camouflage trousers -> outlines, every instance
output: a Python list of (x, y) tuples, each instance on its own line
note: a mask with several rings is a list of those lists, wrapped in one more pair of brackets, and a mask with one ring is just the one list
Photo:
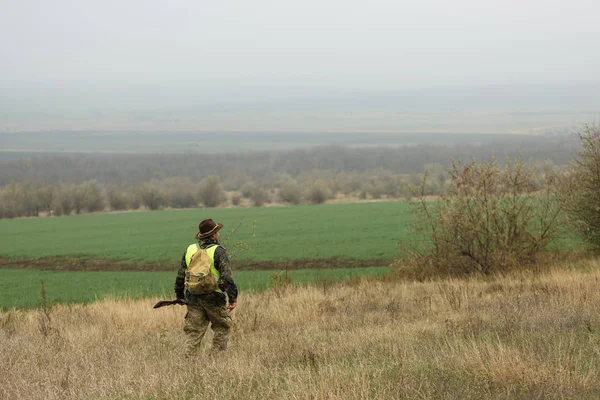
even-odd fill
[(187, 304), (187, 312), (183, 329), (187, 337), (187, 356), (194, 355), (200, 347), (203, 338), (210, 323), (214, 333), (212, 351), (218, 351), (225, 350), (227, 347), (231, 326), (231, 317), (225, 306), (208, 305), (208, 304), (191, 305)]

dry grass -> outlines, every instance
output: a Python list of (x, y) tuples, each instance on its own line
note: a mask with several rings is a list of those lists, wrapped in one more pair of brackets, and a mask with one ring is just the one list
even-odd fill
[(354, 282), (346, 285), (283, 290), (242, 297), (235, 313), (235, 325), (231, 346), (225, 356), (213, 357), (206, 353), (195, 360), (184, 359), (183, 307), (151, 310), (154, 300), (134, 301), (104, 301), (85, 306), (58, 306), (35, 311), (11, 311), (0, 314), (0, 399), (193, 399), (198, 398), (241, 399), (411, 399), (600, 398), (600, 313), (600, 262), (586, 261), (582, 268), (572, 271), (560, 269), (538, 278), (525, 274), (489, 280), (448, 280), (424, 283), (378, 282)]

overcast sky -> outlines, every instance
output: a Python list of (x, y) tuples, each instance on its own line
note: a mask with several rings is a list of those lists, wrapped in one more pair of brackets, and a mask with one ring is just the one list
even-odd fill
[(188, 83), (230, 86), (235, 84), (356, 88), (425, 87), (441, 85), (578, 82), (599, 81), (600, 53), (600, 0), (417, 0), (412, 1), (316, 0), (289, 1), (281, 0), (224, 1), (110, 0), (95, 1), (51, 0), (0, 0), (0, 80), (7, 83), (16, 81), (60, 83), (103, 82), (136, 82), (157, 84)]
[[(579, 85), (577, 89), (560, 89), (551, 109), (536, 101), (528, 101), (533, 111), (562, 111), (561, 102), (578, 112), (597, 111), (597, 104), (587, 100), (600, 97), (600, 1), (596, 0), (368, 0), (246, 0), (242, 1), (148, 0), (0, 0), (0, 130), (91, 128), (113, 129), (141, 127), (139, 118), (155, 118), (159, 109), (165, 117), (160, 129), (192, 129), (200, 124), (211, 129), (265, 129), (271, 125), (283, 129), (346, 129), (355, 123), (338, 122), (361, 113), (381, 111), (368, 96), (374, 93), (404, 93), (406, 104), (412, 104), (411, 89), (443, 88), (446, 102), (430, 110), (458, 108), (454, 87), (496, 85)], [(510, 92), (505, 104), (513, 105), (511, 111), (525, 111), (515, 102), (531, 91)], [(410, 112), (395, 99), (387, 101), (389, 112)], [(485, 91), (471, 97), (476, 104), (498, 97)], [(427, 99), (437, 95), (421, 93), (422, 109), (428, 110)], [(333, 99), (326, 109), (318, 100), (328, 96)], [(580, 96), (574, 101), (564, 101), (563, 93)], [(143, 129), (160, 126), (153, 119)], [(261, 112), (253, 109), (260, 101), (265, 104)], [(304, 104), (285, 101), (303, 98)], [(354, 102), (354, 108), (346, 106), (348, 98)], [(356, 103), (363, 100), (372, 110)], [(537, 99), (548, 98), (542, 90)], [(122, 124), (113, 122), (119, 118), (128, 121)], [(581, 88), (590, 92), (580, 97)], [(388, 117), (368, 117), (378, 121)], [(396, 122), (389, 129), (400, 129)], [(469, 117), (470, 109), (461, 109)]]

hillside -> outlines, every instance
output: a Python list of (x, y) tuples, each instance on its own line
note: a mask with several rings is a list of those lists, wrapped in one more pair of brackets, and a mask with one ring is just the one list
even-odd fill
[(183, 307), (152, 310), (153, 299), (138, 301), (103, 301), (89, 305), (48, 307), (33, 311), (0, 312), (0, 398), (13, 399), (190, 399), (194, 398), (247, 399), (283, 398), (292, 399), (385, 399), (406, 398), (431, 399), (598, 398), (600, 394), (600, 373), (598, 362), (600, 327), (599, 261), (586, 261), (562, 266), (549, 274), (533, 276), (526, 273), (488, 280), (445, 280), (422, 283), (362, 280), (346, 284), (294, 289), (282, 287), (270, 292), (242, 296), (234, 313), (235, 326), (228, 355), (215, 358), (205, 353), (195, 360), (184, 359)]

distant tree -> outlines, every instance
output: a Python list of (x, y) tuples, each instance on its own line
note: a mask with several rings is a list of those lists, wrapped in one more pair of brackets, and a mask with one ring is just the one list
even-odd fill
[(582, 149), (573, 159), (562, 179), (559, 181), (561, 198), (575, 230), (591, 245), (600, 248), (600, 123), (585, 125), (583, 132), (579, 134)]
[[(572, 151), (579, 146), (577, 139), (567, 135), (553, 137), (551, 141), (544, 137), (525, 139), (508, 138), (503, 141), (483, 142), (477, 145), (462, 142), (452, 145), (432, 144), (392, 148), (388, 147), (354, 148), (331, 146), (285, 151), (255, 152), (224, 154), (204, 154), (200, 157), (192, 154), (176, 157), (171, 154), (117, 154), (109, 156), (79, 156), (69, 155), (48, 157), (40, 156), (33, 158), (2, 162), (0, 170), (0, 188), (12, 182), (23, 182), (34, 179), (45, 184), (57, 185), (61, 183), (77, 184), (94, 179), (101, 185), (108, 184), (119, 187), (134, 187), (141, 183), (175, 177), (187, 177), (196, 182), (209, 175), (218, 175), (227, 190), (238, 190), (248, 181), (255, 181), (266, 187), (276, 176), (287, 175), (302, 184), (320, 179), (328, 181), (331, 192), (342, 191), (347, 195), (354, 185), (364, 183), (364, 177), (384, 171), (394, 174), (423, 173), (425, 163), (431, 171), (430, 176), (435, 176), (440, 164), (447, 166), (450, 159), (467, 161), (474, 157), (480, 160), (489, 160), (491, 153), (507, 154), (514, 158), (521, 148), (530, 160), (551, 160), (557, 165), (567, 165)], [(348, 181), (337, 185), (333, 184), (329, 175), (335, 175)], [(308, 179), (304, 180), (303, 175), (313, 175)]]
[(105, 200), (103, 192), (95, 181), (88, 181), (80, 185), (77, 189), (77, 199), (82, 198), (81, 202), (84, 209), (88, 212), (94, 212), (103, 210), (105, 206)]
[(198, 196), (199, 200), (203, 203), (205, 207), (215, 207), (227, 200), (222, 186), (219, 177), (214, 175), (206, 178), (200, 183), (198, 192)]
[(68, 194), (71, 198), (74, 210), (76, 214), (80, 214), (84, 210), (86, 201), (86, 189), (84, 185), (71, 185), (70, 189)]
[(366, 183), (363, 187), (363, 191), (367, 192), (373, 199), (378, 199), (382, 198), (383, 190), (380, 184), (374, 185), (370, 183)]
[(198, 186), (192, 182), (189, 178), (167, 178), (161, 185), (168, 196), (168, 203), (170, 207), (177, 208), (188, 208), (197, 207), (198, 202), (197, 198)]
[(26, 195), (25, 188), (21, 185), (12, 181), (2, 191), (2, 198), (4, 218), (14, 218), (24, 216), (26, 211)]
[(269, 201), (269, 194), (267, 190), (261, 186), (256, 186), (253, 190), (250, 196), (250, 198), (255, 206), (259, 207), (262, 206)]
[(130, 197), (126, 191), (122, 188), (114, 188), (114, 187), (107, 190), (107, 194), (106, 195), (108, 204), (110, 209), (118, 211), (121, 210), (127, 210), (130, 206), (129, 201)]
[(251, 198), (252, 194), (256, 188), (257, 186), (255, 182), (250, 181), (242, 185), (241, 190), (241, 195), (245, 198)]
[(295, 204), (299, 204), (302, 199), (302, 192), (300, 186), (294, 181), (289, 181), (285, 183), (284, 182), (279, 192), (279, 196), (281, 200), (286, 203)]
[(312, 184), (308, 191), (307, 197), (310, 202), (314, 204), (319, 204), (323, 203), (330, 198), (332, 194), (326, 182), (322, 181), (317, 181)]
[(74, 208), (73, 195), (75, 191), (74, 185), (60, 185), (57, 189), (53, 198), (52, 208), (53, 214), (57, 216), (64, 215), (70, 215)]
[(0, 191), (0, 218), (4, 219), (5, 218), (10, 218), (10, 216), (7, 203), (4, 201), (4, 197), (2, 191)]
[(236, 193), (238, 192), (231, 194), (231, 201), (232, 205), (236, 206), (240, 205), (241, 201), (241, 197), (240, 193)]
[(166, 203), (166, 197), (162, 191), (154, 185), (147, 183), (138, 186), (137, 191), (137, 196), (139, 197), (141, 204), (145, 205), (148, 209), (153, 210), (157, 210), (163, 207)]
[(40, 209), (46, 212), (50, 212), (52, 208), (53, 201), (55, 192), (55, 187), (48, 185), (43, 185), (38, 188), (37, 193), (38, 202)]
[(252, 181), (252, 177), (245, 171), (236, 171), (228, 175), (223, 179), (223, 185), (225, 190), (238, 190), (246, 183)]
[(342, 172), (336, 175), (337, 181), (337, 187), (339, 191), (347, 195), (360, 191), (364, 183), (365, 177), (361, 173), (354, 171), (350, 172)]

